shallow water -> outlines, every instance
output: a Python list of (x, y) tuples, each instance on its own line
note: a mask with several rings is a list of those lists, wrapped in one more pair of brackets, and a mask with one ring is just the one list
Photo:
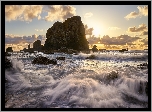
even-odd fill
[[(8, 108), (64, 108), (148, 108), (148, 97), (145, 92), (146, 82), (148, 82), (148, 69), (138, 69), (137, 66), (139, 64), (148, 62), (148, 53), (144, 51), (137, 52), (133, 51), (128, 52), (124, 53), (108, 52), (110, 53), (95, 53), (87, 54), (81, 53), (77, 55), (70, 55), (58, 53), (54, 54), (48, 55), (41, 53), (41, 55), (45, 56), (51, 59), (60, 56), (65, 56), (67, 60), (63, 61), (58, 60), (57, 65), (35, 65), (31, 64), (34, 54), (28, 56), (15, 54), (9, 57), (12, 61), (14, 69), (13, 71), (5, 71), (5, 76), (9, 82), (4, 86), (6, 86), (5, 91), (7, 102), (6, 100), (5, 107)], [(92, 54), (97, 57), (94, 59), (84, 59)], [(109, 74), (115, 74), (118, 76), (115, 78), (107, 78)]]

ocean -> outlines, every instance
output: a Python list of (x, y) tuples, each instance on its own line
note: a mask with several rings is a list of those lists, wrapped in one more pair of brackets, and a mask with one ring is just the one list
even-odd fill
[[(7, 79), (7, 83), (5, 83), (5, 108), (148, 108), (148, 97), (145, 90), (148, 79), (148, 68), (141, 69), (136, 66), (143, 63), (148, 63), (148, 51), (140, 50), (128, 51), (122, 53), (118, 52), (99, 52), (87, 54), (83, 53), (75, 54), (66, 54), (62, 53), (48, 54), (39, 53), (35, 54), (19, 53), (14, 53), (7, 59), (10, 59), (13, 65), (14, 70), (11, 71), (5, 70), (5, 78)], [(46, 65), (30, 64), (36, 55), (41, 55), (50, 59), (54, 59), (57, 57), (65, 57), (65, 60), (57, 60), (57, 65)], [(85, 59), (91, 55), (94, 55), (94, 59)]]

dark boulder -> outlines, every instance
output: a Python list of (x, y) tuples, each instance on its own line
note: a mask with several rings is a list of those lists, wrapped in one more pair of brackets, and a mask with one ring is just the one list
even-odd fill
[(96, 59), (96, 56), (94, 55), (90, 55), (90, 56), (85, 59)]
[(44, 54), (54, 54), (54, 51), (50, 50), (46, 50), (42, 51)]
[(55, 59), (60, 60), (65, 60), (65, 57), (58, 57)]
[(56, 65), (57, 64), (57, 60), (55, 59), (53, 59), (51, 60), (45, 57), (40, 56), (35, 58), (34, 59), (32, 62), (32, 64), (41, 64), (46, 65), (51, 64)]
[(13, 65), (12, 64), (10, 60), (5, 57), (5, 69), (11, 69)]
[(113, 80), (117, 78), (118, 78), (118, 72), (113, 71), (109, 73), (106, 78), (108, 80)]
[(148, 64), (147, 63), (144, 63), (137, 65), (137, 68), (142, 69), (147, 69), (148, 68)]
[(11, 56), (11, 54), (7, 52), (5, 52), (5, 56)]
[(8, 47), (6, 50), (6, 52), (13, 52), (12, 47)]
[(95, 44), (92, 49), (93, 52), (98, 52), (97, 46)]

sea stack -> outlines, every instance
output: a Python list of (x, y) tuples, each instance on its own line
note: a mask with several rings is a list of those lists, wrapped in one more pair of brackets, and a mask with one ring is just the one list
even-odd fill
[(62, 23), (63, 22), (58, 22), (58, 21), (54, 23), (52, 27), (47, 30), (46, 37), (47, 38), (45, 42), (44, 47), (47, 50), (56, 50), (64, 48), (62, 47), (69, 49), (77, 50), (78, 51), (82, 51), (89, 50), (88, 42), (85, 35), (85, 29), (80, 16), (74, 16), (70, 18), (69, 18)]

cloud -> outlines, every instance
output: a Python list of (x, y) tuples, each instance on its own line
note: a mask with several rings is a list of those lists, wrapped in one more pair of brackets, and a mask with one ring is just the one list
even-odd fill
[(17, 44), (30, 43), (28, 44), (32, 43), (38, 39), (41, 39), (43, 42), (45, 40), (45, 36), (41, 35), (38, 36), (35, 34), (31, 36), (22, 36), (7, 34), (5, 34), (5, 44)]
[(47, 17), (46, 15), (44, 19), (47, 21), (52, 21), (59, 20), (63, 21), (68, 18), (73, 16), (76, 15), (76, 8), (72, 7), (74, 6), (66, 5), (48, 5), (48, 9), (50, 10), (47, 11), (48, 13)]
[(135, 18), (139, 16), (139, 13), (138, 13), (134, 11), (135, 12), (132, 12), (125, 17), (128, 21), (130, 18)]
[(147, 30), (147, 26), (144, 24), (142, 24), (138, 26), (140, 27), (136, 28), (135, 26), (133, 27), (129, 27), (128, 30), (130, 32), (141, 32), (145, 30)]
[(100, 43), (106, 45), (122, 45), (131, 44), (133, 42), (138, 40), (139, 39), (141, 38), (137, 37), (133, 37), (126, 35), (122, 35), (115, 37), (110, 38), (108, 35), (104, 35), (106, 36), (102, 36), (104, 37), (100, 39)]
[(40, 17), (40, 15), (42, 11), (43, 6), (39, 5), (32, 5), (30, 6), (31, 5), (27, 6), (26, 7), (23, 13), (24, 15), (24, 20), (26, 21), (30, 21), (31, 23), (32, 19), (37, 18), (39, 19)]
[(91, 44), (97, 44), (100, 40), (100, 38), (99, 37), (95, 37), (94, 35), (92, 36), (91, 36), (88, 38), (87, 39), (90, 45)]
[(36, 39), (41, 41), (41, 44), (45, 44), (46, 39), (45, 36), (46, 35), (40, 35), (37, 37), (38, 38)]
[(25, 7), (21, 5), (5, 5), (5, 16), (7, 21), (15, 20), (21, 15), (22, 15), (23, 12)]
[(11, 35), (5, 34), (5, 44), (18, 44), (23, 42), (22, 37), (15, 35)]
[(5, 8), (5, 13), (6, 21), (18, 20), (22, 21), (26, 21), (31, 22), (32, 20), (32, 19), (36, 18), (40, 19), (41, 17), (40, 15), (42, 11), (43, 6), (41, 5), (6, 5)]
[(41, 18), (40, 14), (38, 17), (38, 20), (42, 19)]
[(108, 30), (117, 30), (121, 28), (115, 27), (109, 27)]
[(144, 6), (144, 7), (139, 6), (137, 7), (138, 9), (140, 14), (144, 16), (148, 16), (148, 6)]
[(141, 36), (146, 35), (148, 35), (148, 31), (143, 31), (141, 34)]
[(88, 12), (90, 13), (85, 13), (84, 16), (84, 18), (88, 18), (94, 15), (92, 14), (94, 13)]
[(84, 26), (85, 30), (85, 34), (88, 35), (92, 35), (92, 33), (94, 29), (92, 28), (88, 28), (88, 26), (86, 25)]
[(148, 16), (148, 6), (143, 6), (145, 7), (140, 6), (136, 7), (138, 8), (138, 12), (134, 12), (136, 11), (130, 13), (126, 16), (124, 18), (128, 20), (131, 18), (135, 18), (144, 16)]
[(149, 37), (145, 38), (139, 41), (141, 42), (145, 45), (148, 45), (148, 38)]

